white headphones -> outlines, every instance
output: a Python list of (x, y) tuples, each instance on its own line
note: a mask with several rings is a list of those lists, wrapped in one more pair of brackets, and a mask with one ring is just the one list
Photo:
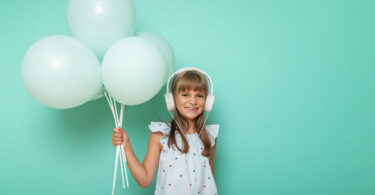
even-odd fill
[(208, 79), (210, 83), (211, 88), (210, 92), (207, 96), (205, 106), (205, 111), (207, 112), (211, 112), (213, 105), (215, 97), (213, 94), (213, 84), (211, 79), (209, 75), (205, 72), (197, 68), (193, 67), (186, 67), (182, 68), (173, 73), (169, 78), (166, 86), (167, 88), (165, 96), (166, 105), (169, 112), (173, 111), (175, 107), (174, 98), (173, 100), (173, 95), (169, 90), (169, 85), (171, 78), (175, 75), (185, 71), (194, 70), (200, 72), (205, 75)]

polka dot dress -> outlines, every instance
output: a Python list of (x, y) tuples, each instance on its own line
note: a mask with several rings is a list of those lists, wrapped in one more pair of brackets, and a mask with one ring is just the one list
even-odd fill
[[(208, 157), (202, 156), (201, 154), (204, 148), (199, 138), (197, 133), (193, 134), (186, 134), (186, 136), (190, 146), (188, 153), (183, 154), (176, 148), (168, 148), (168, 136), (170, 132), (170, 127), (166, 124), (162, 122), (152, 122), (149, 126), (150, 131), (155, 132), (161, 132), (165, 135), (159, 140), (163, 146), (162, 151), (160, 155), (156, 186), (155, 195), (217, 195), (217, 188), (210, 166)], [(214, 146), (216, 136), (217, 138), (219, 125), (206, 125), (207, 130), (213, 147)], [(176, 142), (181, 149), (182, 147), (182, 140), (178, 132), (176, 135)]]

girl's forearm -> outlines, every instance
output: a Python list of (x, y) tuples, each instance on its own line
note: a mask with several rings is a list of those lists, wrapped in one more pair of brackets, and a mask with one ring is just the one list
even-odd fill
[(214, 177), (214, 165), (209, 166), (211, 167), (212, 174)]
[(131, 173), (139, 185), (143, 188), (144, 188), (148, 186), (150, 182), (148, 181), (149, 179), (145, 168), (141, 162), (140, 164), (140, 162), (136, 156), (132, 147), (130, 143), (130, 141), (129, 141), (125, 144), (124, 145), (124, 149), (127, 162), (129, 169)]

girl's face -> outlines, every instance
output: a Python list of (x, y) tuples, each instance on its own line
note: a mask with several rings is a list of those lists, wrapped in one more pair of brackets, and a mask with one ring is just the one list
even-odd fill
[(195, 91), (191, 89), (184, 91), (178, 92), (175, 98), (176, 107), (181, 114), (188, 120), (193, 120), (203, 112), (204, 110), (206, 100), (205, 93), (202, 91)]

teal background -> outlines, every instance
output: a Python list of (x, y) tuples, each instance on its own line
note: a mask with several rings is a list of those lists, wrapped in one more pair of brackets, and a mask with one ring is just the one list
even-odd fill
[[(136, 31), (152, 31), (165, 37), (174, 48), (178, 68), (186, 66), (197, 66), (210, 74), (214, 82), (216, 100), (208, 122), (220, 124), (215, 166), (215, 177), (220, 194), (293, 195), (354, 195), (375, 194), (375, 159), (374, 125), (375, 96), (374, 15), (375, 1), (322, 0), (309, 1), (287, 0), (282, 1), (256, 0), (225, 1), (219, 0), (162, 0), (156, 1), (134, 0), (137, 16)], [(23, 55), (32, 44), (43, 37), (58, 34), (70, 35), (66, 22), (67, 0), (2, 0), (0, 10), (1, 99), (0, 104), (0, 194), (111, 194), (115, 151), (111, 143), (113, 119), (105, 99), (87, 103), (77, 108), (66, 110), (51, 109), (40, 104), (29, 95), (23, 86), (20, 70)], [(154, 98), (142, 105), (125, 107), (124, 127), (128, 132), (137, 156), (142, 161), (145, 155), (149, 133), (147, 125), (159, 117), (169, 121), (163, 98), (165, 87)], [(146, 189), (140, 188), (130, 176), (130, 189), (122, 190), (120, 172), (118, 172), (116, 194), (154, 194), (155, 182)]]

